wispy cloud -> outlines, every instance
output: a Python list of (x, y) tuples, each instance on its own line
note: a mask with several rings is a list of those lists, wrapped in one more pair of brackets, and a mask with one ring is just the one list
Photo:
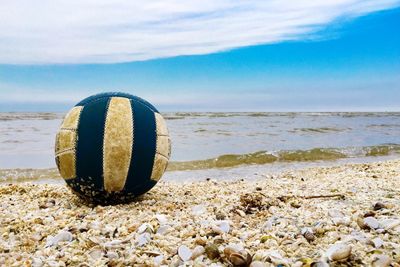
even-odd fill
[(44, 0), (38, 1), (16, 0), (2, 2), (0, 6), (0, 63), (24, 64), (71, 63), (100, 63), (133, 61), (174, 56), (204, 54), (240, 47), (306, 38), (320, 28), (338, 19), (357, 17), (368, 13), (400, 6), (399, 0), (279, 0), (261, 1), (211, 0), (181, 1), (173, 0), (135, 1), (111, 0)]

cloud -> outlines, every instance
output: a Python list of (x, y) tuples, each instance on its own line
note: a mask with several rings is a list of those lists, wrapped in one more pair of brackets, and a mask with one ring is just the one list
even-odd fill
[(38, 1), (22, 0), (2, 1), (0, 8), (0, 63), (9, 64), (87, 63), (103, 63), (135, 61), (174, 56), (206, 54), (246, 46), (279, 42), (306, 38), (322, 27), (342, 18), (353, 18), (373, 12), (400, 6), (400, 0), (279, 0), (261, 1), (211, 0), (181, 1), (175, 0), (132, 1), (112, 0), (44, 0)]

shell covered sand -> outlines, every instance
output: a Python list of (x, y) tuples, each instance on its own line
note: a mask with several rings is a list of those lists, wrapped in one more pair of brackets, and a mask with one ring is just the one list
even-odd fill
[(386, 162), (367, 164), (355, 164), (324, 168), (313, 168), (292, 172), (285, 172), (275, 176), (268, 176), (263, 180), (220, 182), (212, 180), (192, 183), (161, 182), (147, 194), (131, 204), (112, 206), (89, 206), (83, 203), (64, 186), (23, 184), (6, 185), (0, 186), (0, 266), (157, 266), (162, 265), (181, 266), (319, 266), (400, 266), (400, 159)]

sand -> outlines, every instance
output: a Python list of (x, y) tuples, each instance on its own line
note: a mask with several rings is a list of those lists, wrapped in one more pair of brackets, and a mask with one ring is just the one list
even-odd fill
[(7, 266), (172, 266), (224, 266), (241, 264), (255, 266), (371, 266), (400, 266), (400, 159), (366, 164), (350, 164), (332, 167), (322, 167), (286, 172), (260, 180), (217, 181), (212, 179), (191, 183), (160, 182), (155, 188), (131, 204), (112, 206), (90, 206), (80, 201), (66, 186), (23, 183), (0, 186), (0, 266)]

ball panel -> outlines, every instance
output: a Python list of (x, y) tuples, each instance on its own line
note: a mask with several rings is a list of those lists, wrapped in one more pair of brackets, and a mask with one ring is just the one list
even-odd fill
[(75, 155), (75, 151), (66, 151), (56, 156), (56, 160), (57, 166), (60, 172), (60, 175), (65, 179), (72, 179), (76, 177)]
[(148, 183), (150, 180), (156, 148), (156, 125), (154, 112), (145, 105), (132, 99), (131, 101), (133, 120), (133, 131), (134, 135), (133, 140), (132, 156), (127, 180), (125, 186), (126, 191), (137, 193), (135, 187)]
[(81, 112), (83, 107), (78, 106), (71, 109), (64, 118), (60, 130), (56, 136), (55, 155), (56, 153), (56, 163), (61, 175), (64, 179), (71, 179), (76, 177), (76, 155), (75, 153), (76, 149), (77, 133), (76, 133), (78, 125)]
[(83, 107), (81, 106), (76, 106), (70, 110), (65, 117), (62, 123), (61, 128), (62, 129), (72, 129), (76, 130), (78, 126), (79, 118)]
[(104, 189), (108, 192), (121, 191), (124, 187), (128, 173), (131, 159), (133, 139), (133, 122), (131, 104), (129, 99), (118, 97), (112, 97), (110, 101), (106, 117), (105, 130), (104, 134), (103, 155)]
[(93, 179), (94, 188), (103, 189), (103, 144), (105, 121), (106, 113), (108, 108), (109, 98), (102, 98), (85, 105), (81, 113), (78, 128), (78, 135), (76, 157), (77, 176), (82, 180), (92, 177)]
[(59, 146), (59, 138), (60, 134), (61, 133), (57, 132), (55, 142), (55, 156), (57, 156), (57, 153), (60, 151)]
[(57, 135), (56, 140), (56, 155), (63, 152), (67, 150), (75, 150), (76, 140), (76, 132), (72, 130), (67, 130), (61, 129)]
[(157, 147), (156, 152), (162, 155), (167, 158), (169, 158), (170, 150), (170, 144), (169, 146), (170, 140), (168, 136), (157, 136)]
[(158, 153), (156, 153), (153, 166), (151, 177), (151, 180), (158, 182), (159, 180), (165, 171), (166, 168), (168, 163), (168, 158)]
[(156, 123), (157, 131), (157, 135), (164, 135), (168, 136), (169, 135), (166, 123), (164, 119), (159, 113), (155, 113)]

